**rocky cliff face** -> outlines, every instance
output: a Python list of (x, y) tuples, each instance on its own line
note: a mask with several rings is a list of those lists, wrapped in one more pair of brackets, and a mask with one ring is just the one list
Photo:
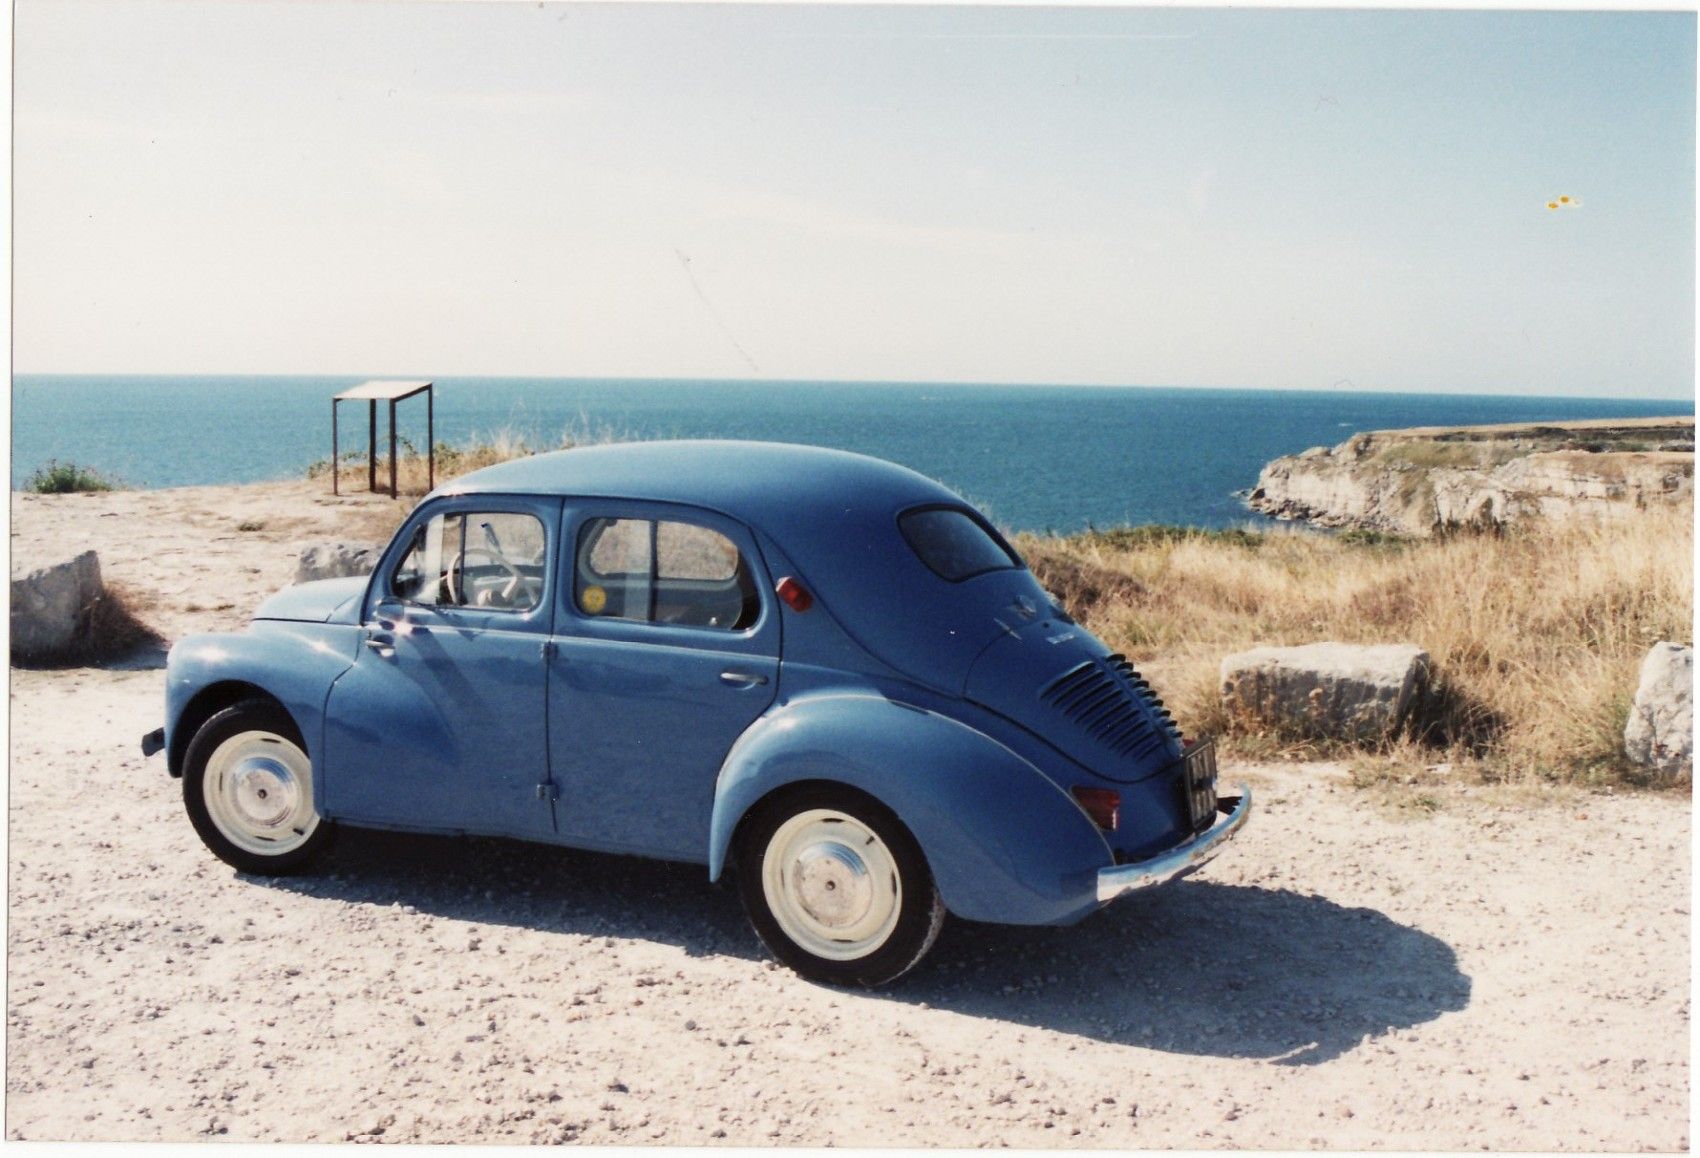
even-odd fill
[(1418, 536), (1451, 527), (1508, 523), (1523, 518), (1620, 517), (1652, 504), (1675, 502), (1692, 495), (1694, 482), (1694, 418), (1388, 431), (1359, 434), (1332, 448), (1318, 447), (1268, 463), (1248, 497), (1252, 508), (1281, 519), (1303, 519), (1327, 526), (1352, 527)]

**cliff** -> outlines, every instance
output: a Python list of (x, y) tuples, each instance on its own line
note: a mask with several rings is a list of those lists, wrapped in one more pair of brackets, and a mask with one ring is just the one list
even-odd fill
[(1694, 493), (1694, 417), (1378, 431), (1359, 434), (1332, 448), (1319, 447), (1266, 464), (1247, 500), (1254, 509), (1280, 519), (1304, 519), (1325, 526), (1350, 527), (1419, 536), (1450, 527), (1507, 523), (1525, 518), (1619, 517), (1651, 505), (1677, 502)]

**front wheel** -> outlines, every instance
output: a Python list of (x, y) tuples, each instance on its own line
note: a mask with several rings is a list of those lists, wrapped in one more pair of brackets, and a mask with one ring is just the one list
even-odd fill
[(736, 862), (740, 892), (753, 927), (774, 955), (804, 977), (833, 984), (878, 986), (896, 979), (917, 964), (936, 940), (946, 912), (918, 843), (894, 814), (868, 796), (832, 785), (810, 785), (760, 806), (742, 825)]
[(187, 748), (182, 781), (186, 809), (197, 834), (214, 854), (240, 871), (265, 875), (283, 875), (305, 870), (326, 850), (333, 836), (333, 826), (318, 816), (313, 803), (312, 765), (293, 720), (279, 704), (254, 698), (222, 710), (203, 723)]

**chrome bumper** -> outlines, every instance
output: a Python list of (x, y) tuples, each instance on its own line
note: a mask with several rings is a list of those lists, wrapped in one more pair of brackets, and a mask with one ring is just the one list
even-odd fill
[(1097, 899), (1101, 904), (1128, 892), (1162, 883), (1198, 866), (1215, 856), (1243, 827), (1251, 811), (1252, 794), (1248, 786), (1241, 784), (1239, 801), (1224, 819), (1202, 835), (1164, 854), (1146, 861), (1106, 868), (1099, 871), (1097, 879)]

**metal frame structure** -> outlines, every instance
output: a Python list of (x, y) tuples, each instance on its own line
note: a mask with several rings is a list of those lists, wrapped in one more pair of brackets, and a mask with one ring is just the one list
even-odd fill
[(428, 490), (434, 488), (434, 387), (432, 382), (421, 380), (375, 380), (366, 382), (335, 395), (332, 400), (332, 464), (333, 494), (339, 494), (340, 473), (338, 405), (341, 401), (366, 401), (368, 405), (369, 436), (368, 441), (368, 482), (370, 491), (379, 492), (377, 481), (377, 414), (379, 401), (388, 402), (389, 458), (389, 497), (398, 498), (396, 409), (397, 403), (420, 393), (426, 394), (427, 419)]

